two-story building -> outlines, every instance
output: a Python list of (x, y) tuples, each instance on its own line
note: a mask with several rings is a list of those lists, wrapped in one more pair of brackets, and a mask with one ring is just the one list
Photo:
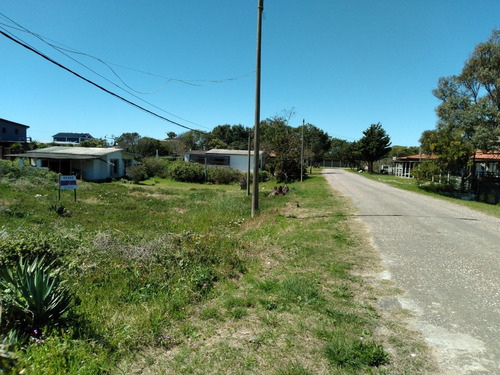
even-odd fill
[(5, 155), (15, 152), (23, 151), (28, 149), (28, 142), (32, 140), (27, 137), (27, 130), (29, 126), (18, 123), (4, 119), (0, 118), (0, 159), (4, 158)]
[(77, 144), (83, 141), (89, 140), (94, 138), (88, 133), (77, 133), (65, 132), (61, 132), (54, 135), (53, 136), (53, 142), (56, 143), (73, 143)]

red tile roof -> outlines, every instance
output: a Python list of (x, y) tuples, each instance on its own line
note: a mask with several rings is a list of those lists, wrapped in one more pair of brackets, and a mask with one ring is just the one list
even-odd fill
[(484, 153), (482, 151), (478, 150), (475, 155), (475, 159), (478, 160), (496, 160), (500, 161), (500, 151), (492, 151)]
[[(478, 161), (488, 161), (486, 160), (500, 161), (500, 151), (483, 152), (480, 150), (478, 150), (475, 155), (475, 160)], [(435, 159), (437, 155), (416, 154), (417, 155), (412, 155), (404, 157), (400, 157), (396, 160), (401, 161), (419, 161), (424, 160)]]

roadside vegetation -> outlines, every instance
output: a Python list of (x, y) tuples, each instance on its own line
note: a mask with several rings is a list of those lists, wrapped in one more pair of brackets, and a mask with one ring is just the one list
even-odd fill
[(61, 202), (56, 202), (55, 175), (38, 171), (36, 175), (0, 176), (0, 284), (2, 295), (0, 360), (4, 373), (100, 374), (225, 373), (300, 374), (333, 373), (424, 373), (432, 370), (432, 358), (419, 336), (405, 329), (406, 313), (396, 306), (382, 308), (379, 302), (393, 299), (398, 293), (390, 283), (380, 282), (374, 277), (379, 260), (363, 236), (363, 229), (350, 217), (347, 203), (333, 193), (321, 176), (313, 176), (302, 183), (291, 183), (287, 196), (267, 197), (274, 187), (273, 181), (261, 184), (261, 211), (254, 220), (249, 217), (251, 199), (236, 185), (207, 185), (178, 182), (157, 177), (140, 185), (117, 182), (102, 184), (79, 182), (77, 203), (64, 193)]

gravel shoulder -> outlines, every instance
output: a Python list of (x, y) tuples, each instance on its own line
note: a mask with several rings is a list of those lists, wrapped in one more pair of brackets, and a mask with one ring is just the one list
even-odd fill
[(404, 290), (405, 294), (396, 299), (399, 305), (413, 312), (414, 317), (410, 322), (412, 328), (421, 332), (430, 346), (434, 348), (439, 366), (443, 373), (456, 374), (500, 373), (500, 290), (500, 220), (452, 203), (402, 190), (338, 169), (324, 170), (324, 175), (333, 188), (350, 198), (358, 210), (355, 214), (368, 228), (375, 248), (380, 252), (385, 269), (378, 277), (394, 282), (395, 286)]

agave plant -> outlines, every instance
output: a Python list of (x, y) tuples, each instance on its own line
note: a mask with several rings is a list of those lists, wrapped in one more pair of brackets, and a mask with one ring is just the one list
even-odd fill
[(19, 310), (18, 318), (32, 326), (40, 327), (50, 323), (54, 323), (60, 320), (62, 316), (71, 306), (72, 297), (69, 290), (60, 279), (58, 270), (53, 269), (53, 263), (46, 264), (43, 257), (39, 259), (38, 257), (31, 263), (21, 257), (18, 262), (12, 266), (4, 266), (0, 268), (0, 287), (2, 290), (2, 294), (6, 296), (3, 300), (4, 306)]

